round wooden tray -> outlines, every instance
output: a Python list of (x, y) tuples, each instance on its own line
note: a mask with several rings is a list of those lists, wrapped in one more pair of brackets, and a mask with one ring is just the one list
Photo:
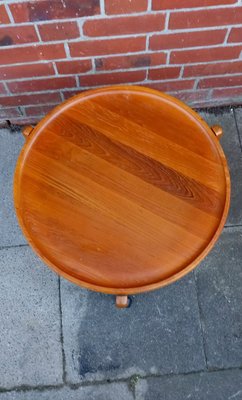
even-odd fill
[(144, 87), (120, 86), (89, 91), (73, 97), (53, 110), (32, 130), (28, 127), (25, 131), (27, 139), (19, 158), (15, 172), (14, 197), (17, 215), (24, 234), (33, 248), (46, 263), (58, 273), (76, 284), (102, 292), (121, 295), (134, 294), (158, 288), (174, 281), (186, 274), (200, 262), (210, 250), (221, 232), (228, 212), (230, 192), (230, 179), (225, 157), (215, 133), (195, 112), (175, 98)]

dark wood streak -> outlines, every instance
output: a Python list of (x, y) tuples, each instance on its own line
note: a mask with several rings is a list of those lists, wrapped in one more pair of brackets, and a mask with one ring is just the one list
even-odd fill
[[(178, 197), (176, 198), (165, 192), (160, 193), (160, 189), (140, 179), (137, 180), (137, 176), (130, 174), (123, 170), (109, 163), (102, 158), (98, 158), (92, 153), (81, 150), (79, 146), (70, 141), (67, 147), (67, 142), (62, 138), (53, 134), (49, 131), (48, 133), (47, 148), (39, 143), (36, 146), (36, 150), (46, 156), (51, 151), (51, 158), (55, 160), (61, 160), (61, 164), (72, 170), (74, 170), (109, 189), (135, 202), (146, 209), (151, 210), (155, 214), (186, 229), (190, 226), (188, 230), (199, 237), (209, 233), (206, 221), (208, 214), (205, 212), (196, 208), (197, 212), (197, 224), (189, 224), (190, 214), (194, 211), (193, 206), (189, 202), (185, 202)], [(218, 216), (209, 214), (211, 219), (218, 220)], [(73, 197), (69, 196), (69, 202), (72, 202)], [(180, 209), (184, 209), (181, 217)], [(93, 169), (94, 164), (99, 168)], [(211, 235), (215, 232), (211, 228)], [(112, 176), (108, 173), (112, 170)], [(44, 191), (41, 196), (44, 196)]]
[[(168, 139), (146, 128), (142, 125), (122, 117), (108, 109), (100, 106), (92, 101), (88, 101), (83, 104), (76, 106), (71, 109), (67, 109), (65, 113), (66, 118), (77, 121), (80, 125), (84, 124), (100, 132), (106, 136), (132, 148), (146, 156), (148, 156), (177, 171), (206, 185), (215, 190), (220, 189), (220, 184), (219, 180), (223, 171), (221, 163), (213, 162), (195, 153), (188, 148), (186, 150), (177, 143), (172, 142)], [(214, 154), (216, 151), (216, 147), (210, 145), (211, 138), (207, 138), (207, 149)]]
[(56, 123), (48, 128), (50, 132), (55, 133), (69, 141), (105, 160), (129, 173), (138, 177), (148, 183), (174, 196), (178, 197), (194, 206), (210, 214), (216, 215), (223, 210), (223, 200), (218, 192), (204, 185), (199, 182), (180, 173), (147, 156), (145, 156), (134, 149), (109, 138), (85, 124), (78, 125), (76, 121), (69, 118), (68, 127), (68, 131), (62, 129), (63, 125), (62, 117), (61, 115), (57, 123), (59, 126), (57, 131)]
[[(154, 105), (155, 100), (149, 97), (149, 101), (145, 101), (137, 94), (135, 100), (138, 104), (137, 109), (130, 109), (129, 104), (125, 95), (121, 96), (116, 102), (113, 102), (110, 96), (97, 96), (91, 100), (92, 102), (110, 111), (135, 124), (139, 124), (146, 129), (153, 132), (158, 135), (167, 139), (174, 144), (179, 144), (185, 151), (188, 147), (189, 150), (203, 157), (204, 159), (219, 163), (219, 154), (215, 152), (209, 152), (207, 147), (201, 145), (201, 142), (205, 144), (208, 139), (200, 134), (201, 127), (195, 126), (193, 121), (190, 119), (185, 120), (182, 115), (177, 113), (176, 119), (171, 119), (169, 111), (172, 111), (173, 103), (170, 107), (170, 110), (164, 109), (161, 106), (158, 110)], [(177, 124), (182, 123), (183, 127), (183, 135), (177, 135)], [(197, 135), (200, 135), (200, 141), (197, 140)], [(147, 116), (144, 120), (143, 115)], [(213, 144), (211, 140), (211, 147)]]

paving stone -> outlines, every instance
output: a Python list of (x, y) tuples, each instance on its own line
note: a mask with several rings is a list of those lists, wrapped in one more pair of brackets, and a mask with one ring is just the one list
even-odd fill
[(213, 368), (221, 368), (242, 367), (242, 281), (242, 228), (226, 228), (215, 247), (210, 254), (195, 271), (197, 282), (199, 301), (201, 310), (202, 322), (208, 367)]
[(56, 389), (46, 390), (40, 391), (36, 390), (15, 392), (13, 391), (5, 393), (0, 393), (0, 400), (115, 400), (133, 400), (134, 398), (126, 383), (112, 383), (111, 384), (99, 385), (88, 386), (84, 387), (80, 387), (77, 389), (72, 389), (67, 387)]
[(64, 347), (66, 364), (67, 381), (73, 383), (88, 381), (129, 377), (135, 374), (143, 375), (155, 373), (166, 374), (201, 370), (205, 367), (205, 363), (194, 277), (192, 273), (178, 282), (159, 290), (141, 295), (134, 296), (131, 307), (127, 309), (116, 309), (114, 297), (82, 289), (66, 281), (61, 280), (61, 289), (63, 324)]
[(211, 126), (217, 124), (222, 126), (224, 134), (221, 139), (221, 144), (227, 158), (230, 170), (231, 180), (231, 203), (229, 215), (227, 221), (227, 225), (237, 225), (242, 224), (242, 208), (241, 204), (242, 194), (242, 153), (240, 147), (239, 138), (234, 118), (233, 111), (228, 111), (222, 114), (216, 114), (205, 112), (201, 112), (199, 113), (206, 122)]
[(194, 400), (242, 400), (242, 370), (231, 370), (229, 371), (225, 371), (202, 373), (179, 376), (155, 378), (143, 379), (139, 381), (136, 387), (136, 400), (183, 400), (187, 399)]
[(23, 385), (53, 385), (62, 383), (62, 353), (60, 339), (60, 322), (58, 288), (58, 277), (42, 264), (28, 246), (4, 249), (0, 250), (0, 388), (10, 388)]
[(7, 246), (23, 244), (26, 242), (18, 225), (13, 205), (13, 176), (16, 162), (22, 146), (25, 141), (20, 132), (15, 132), (11, 133), (11, 131), (7, 129), (0, 129), (0, 178), (1, 196), (0, 219), (1, 223), (0, 226), (0, 246)]

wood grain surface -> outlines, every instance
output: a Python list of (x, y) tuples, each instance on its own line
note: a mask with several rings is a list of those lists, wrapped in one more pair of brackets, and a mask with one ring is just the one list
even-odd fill
[(33, 129), (28, 135), (16, 167), (14, 189), (15, 206), (20, 224), (29, 242), (42, 259), (57, 272), (77, 284), (106, 293), (121, 294), (133, 294), (161, 287), (179, 278), (196, 266), (210, 250), (222, 230), (229, 209), (230, 181), (226, 161), (217, 137), (201, 118), (192, 110), (174, 98), (146, 88), (127, 86), (121, 86), (89, 91), (74, 97), (56, 108)]

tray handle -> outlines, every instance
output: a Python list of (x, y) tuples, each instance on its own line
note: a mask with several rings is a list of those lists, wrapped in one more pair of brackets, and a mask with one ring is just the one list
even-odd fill
[(223, 133), (222, 127), (219, 125), (214, 125), (210, 127), (212, 128), (211, 129), (217, 138), (220, 139), (222, 137)]
[(31, 125), (27, 126), (26, 126), (22, 128), (22, 133), (25, 138), (26, 138), (30, 135), (34, 128), (32, 127), (34, 126), (29, 126)]

